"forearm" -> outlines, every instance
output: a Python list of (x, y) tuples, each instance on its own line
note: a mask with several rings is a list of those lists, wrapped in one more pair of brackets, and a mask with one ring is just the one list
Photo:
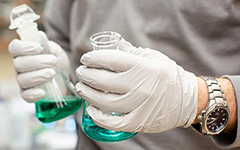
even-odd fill
[[(228, 79), (224, 78), (217, 78), (218, 81), (221, 86), (224, 93), (225, 94), (227, 103), (230, 110), (230, 117), (229, 122), (224, 132), (231, 132), (231, 131), (236, 129), (237, 115), (237, 107), (235, 94), (234, 89), (231, 83)], [(193, 123), (193, 124), (197, 124), (198, 122), (198, 121), (197, 117), (206, 106), (208, 103), (208, 92), (206, 83), (202, 78), (198, 77), (197, 76), (198, 86), (198, 106), (197, 115)]]

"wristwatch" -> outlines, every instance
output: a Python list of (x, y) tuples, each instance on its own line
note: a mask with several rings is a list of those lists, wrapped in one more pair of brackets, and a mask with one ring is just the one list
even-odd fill
[(221, 87), (217, 80), (213, 77), (200, 76), (206, 81), (208, 90), (209, 97), (209, 101), (206, 107), (201, 113), (198, 117), (198, 118), (200, 125), (200, 132), (203, 134), (214, 135), (218, 134), (222, 131), (224, 130), (228, 123), (229, 119), (229, 110), (224, 93), (221, 89)]

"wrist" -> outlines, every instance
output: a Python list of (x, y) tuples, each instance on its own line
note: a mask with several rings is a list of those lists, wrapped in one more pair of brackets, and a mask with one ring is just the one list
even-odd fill
[[(233, 86), (232, 85), (230, 81), (226, 78), (217, 78), (217, 80), (221, 86), (222, 90), (224, 93), (225, 94), (227, 103), (230, 110), (229, 122), (225, 130), (223, 131), (230, 131), (235, 129), (236, 127), (236, 119), (237, 121), (236, 115), (237, 117), (236, 110), (236, 99)], [(198, 77), (197, 76), (198, 88), (198, 99), (197, 114), (193, 124), (195, 124), (199, 123), (198, 119), (197, 118), (201, 113), (201, 111), (205, 109), (208, 103), (209, 99), (207, 85), (205, 81), (202, 78)]]
[(202, 78), (198, 77), (197, 76), (198, 90), (198, 95), (197, 110), (197, 114), (193, 123), (194, 124), (198, 124), (199, 122), (197, 117), (199, 116), (197, 115), (200, 115), (202, 110), (205, 109), (208, 103), (208, 92), (207, 87), (205, 82)]

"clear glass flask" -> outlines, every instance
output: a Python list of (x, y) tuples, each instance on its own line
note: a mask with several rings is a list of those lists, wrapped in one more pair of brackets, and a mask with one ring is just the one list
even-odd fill
[[(56, 121), (64, 118), (77, 112), (82, 106), (83, 100), (77, 93), (74, 86), (65, 75), (59, 67), (54, 68), (56, 72), (56, 76), (50, 81), (37, 88), (42, 88), (45, 92), (45, 96), (35, 104), (36, 108), (36, 117), (42, 122), (47, 123)], [(35, 21), (41, 17), (35, 13), (28, 5), (24, 4), (13, 8), (11, 13), (10, 18), (11, 23), (8, 29), (16, 29), (19, 36), (22, 41), (27, 41), (36, 42), (40, 44), (44, 49), (45, 55), (50, 52), (46, 49), (45, 49), (38, 32), (37, 24)]]
[[(86, 101), (85, 102), (82, 119), (82, 128), (86, 135), (91, 138), (97, 141), (104, 142), (119, 142), (131, 138), (137, 134), (137, 133), (124, 132), (118, 131), (108, 130), (98, 126), (94, 123), (90, 116), (87, 112), (86, 109), (90, 104)], [(90, 38), (90, 42), (93, 46), (94, 51), (95, 50), (108, 49), (118, 49), (119, 47), (119, 43), (122, 38), (122, 36), (118, 33), (109, 31), (105, 31), (103, 32), (97, 33), (91, 36)], [(121, 115), (121, 113), (117, 112), (106, 112), (111, 114), (112, 115)]]

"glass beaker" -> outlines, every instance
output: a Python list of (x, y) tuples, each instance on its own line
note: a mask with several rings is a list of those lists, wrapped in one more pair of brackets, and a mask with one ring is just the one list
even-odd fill
[[(131, 138), (137, 134), (137, 133), (124, 132), (118, 131), (108, 130), (99, 126), (95, 124), (90, 116), (87, 112), (86, 109), (90, 104), (86, 101), (85, 102), (82, 120), (82, 128), (86, 135), (92, 139), (102, 142), (119, 142)], [(118, 49), (119, 47), (119, 43), (122, 38), (122, 36), (118, 33), (109, 31), (105, 31), (103, 32), (97, 33), (91, 36), (90, 38), (90, 42), (93, 46), (94, 51), (95, 50), (108, 49)], [(117, 112), (106, 112), (115, 115), (121, 115), (121, 113)]]
[[(56, 121), (64, 118), (77, 112), (82, 106), (83, 100), (77, 93), (74, 86), (65, 75), (59, 67), (54, 68), (56, 72), (56, 76), (50, 81), (39, 87), (45, 91), (45, 96), (35, 104), (36, 108), (36, 117), (42, 122), (47, 123)], [(13, 8), (10, 17), (11, 25), (8, 27), (11, 29), (17, 29), (17, 33), (18, 33), (22, 41), (27, 41), (36, 42), (40, 44), (44, 49), (45, 54), (49, 53), (49, 50), (45, 48), (38, 33), (37, 23), (35, 21), (41, 17), (36, 14), (30, 7), (24, 4)]]

